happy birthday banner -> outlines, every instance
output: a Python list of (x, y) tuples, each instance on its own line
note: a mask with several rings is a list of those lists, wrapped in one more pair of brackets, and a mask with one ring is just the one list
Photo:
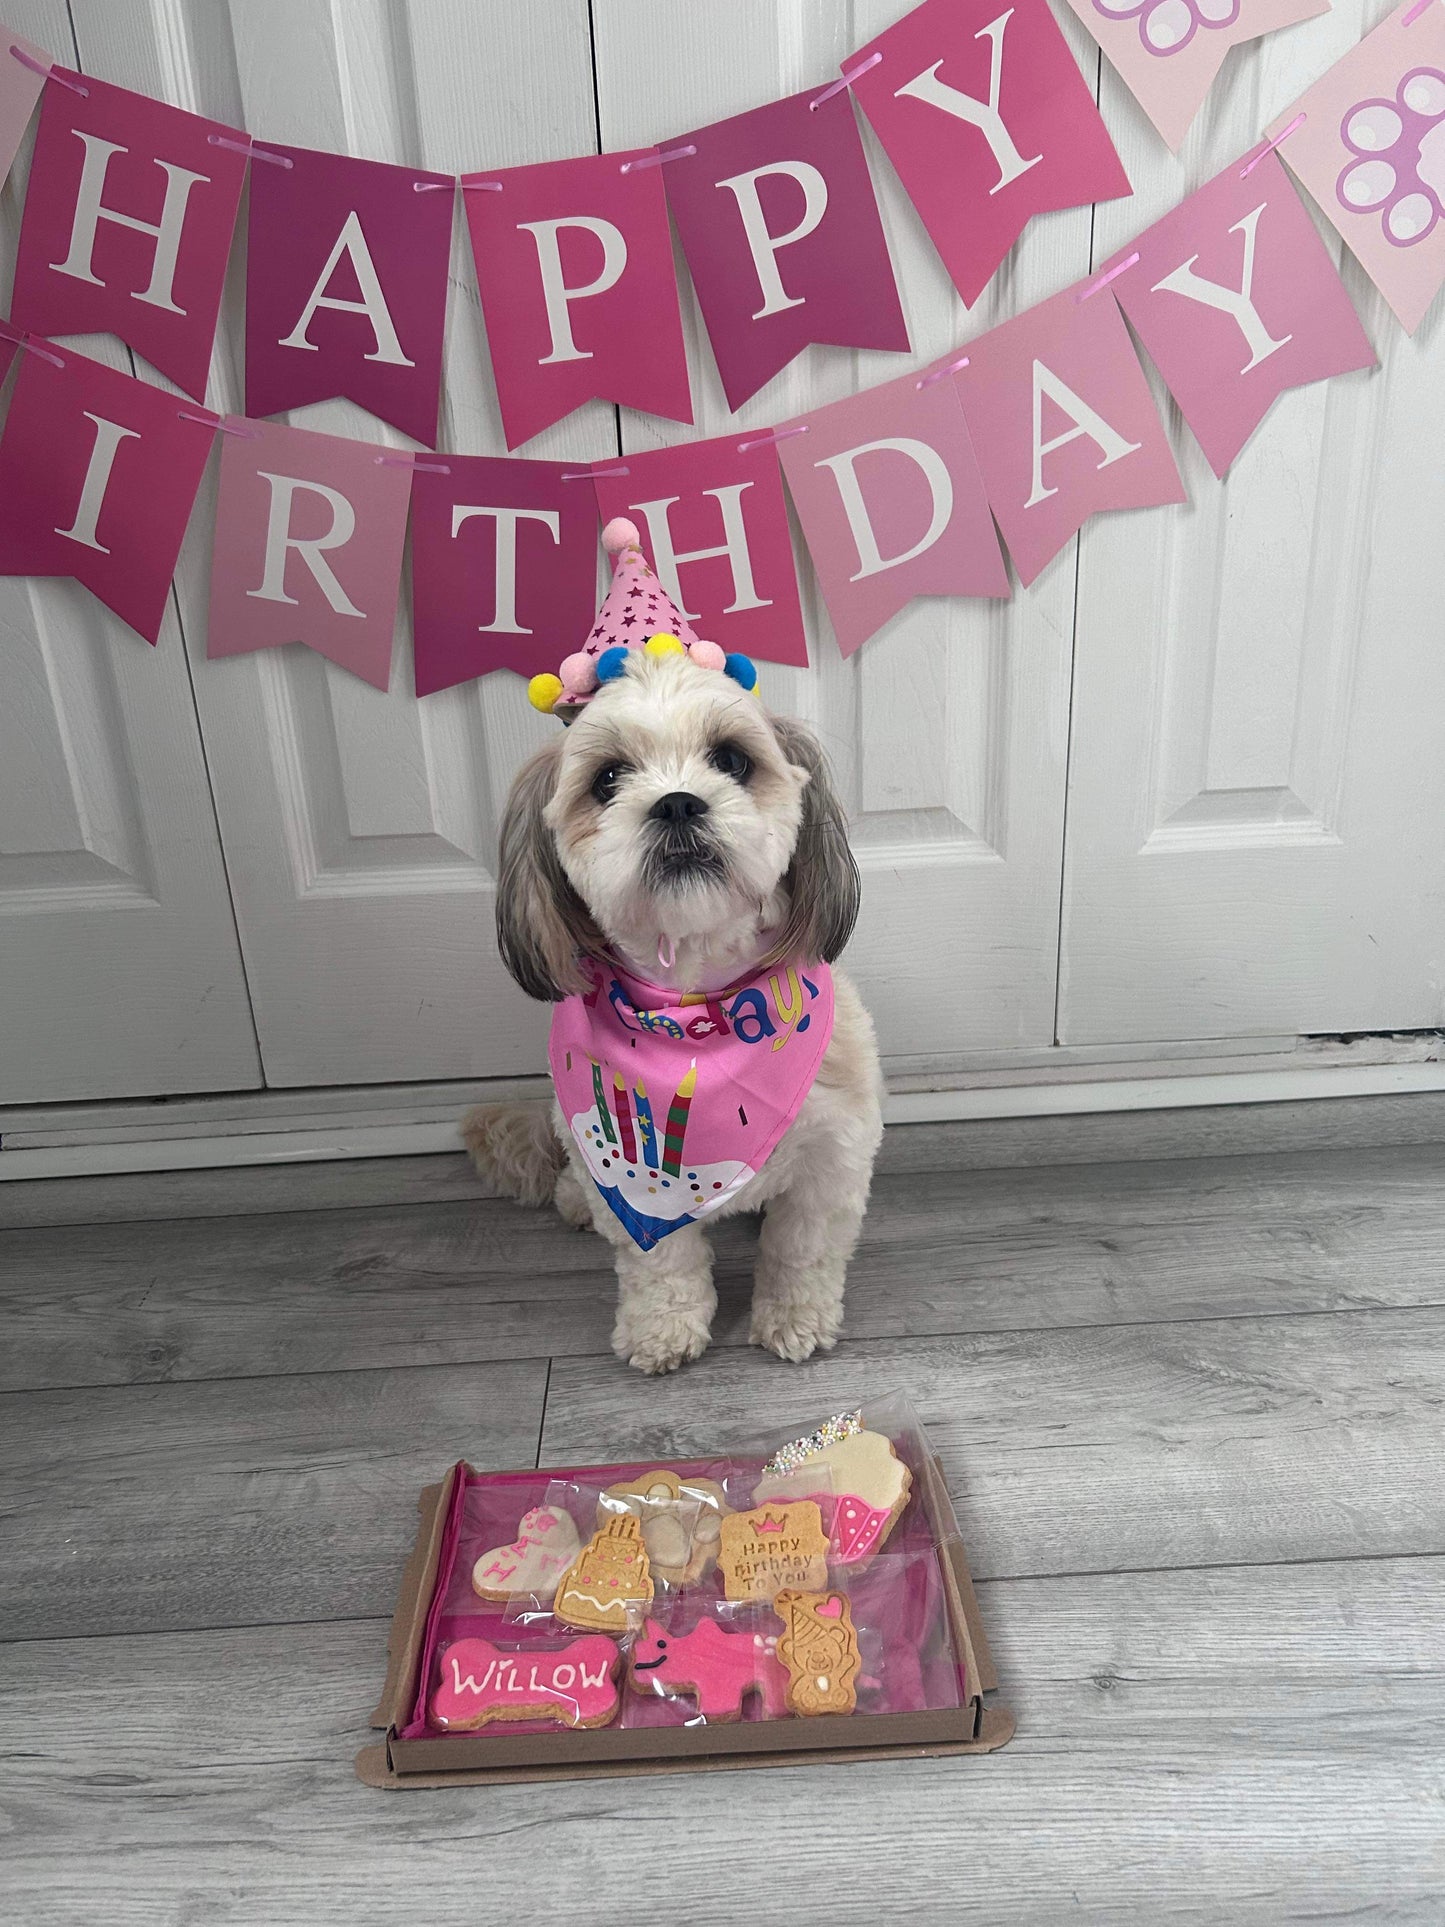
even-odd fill
[[(918, 595), (1008, 596), (1000, 535), (1025, 586), (1096, 511), (1182, 501), (1185, 491), (1129, 332), (1147, 349), (1217, 475), (1223, 475), (1279, 393), (1375, 361), (1335, 266), (1273, 150), (1290, 161), (1407, 328), (1417, 328), (1445, 276), (1445, 0), (1409, 0), (1272, 125), (1265, 143), (1197, 190), (1084, 282), (1007, 321), (927, 368), (767, 429), (678, 445), (580, 468), (520, 458), (415, 455), (256, 419), (343, 395), (428, 447), (437, 437), (453, 197), (461, 187), (508, 448), (598, 396), (689, 423), (692, 415), (671, 236), (677, 228), (730, 405), (737, 408), (812, 342), (907, 351), (907, 332), (850, 93), (880, 138), (966, 302), (975, 301), (1034, 213), (1130, 193), (1113, 144), (1045, 0), (928, 0), (844, 64), (843, 79), (646, 149), (454, 177), (275, 144), (67, 70), (0, 28), (0, 175), (42, 102), (0, 371), (20, 362), (0, 449), (0, 574), (72, 575), (154, 643), (194, 497), (216, 437), (223, 439), (207, 648), (216, 657), (299, 640), (384, 689), (409, 523), (418, 696), (506, 667), (528, 676), (583, 639), (594, 618), (597, 520), (624, 514), (641, 527), (661, 579), (695, 628), (727, 649), (801, 666), (807, 660), (784, 477), (845, 655)], [(1228, 46), (1321, 10), (1320, 0), (1071, 0), (1168, 139), (1182, 133)], [(221, 418), (54, 343), (58, 335), (112, 332), (201, 404), (243, 184), (249, 167), (245, 416)]]

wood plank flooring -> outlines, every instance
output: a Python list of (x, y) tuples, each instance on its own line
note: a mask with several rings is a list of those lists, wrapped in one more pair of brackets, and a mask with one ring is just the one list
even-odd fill
[[(1445, 1114), (1400, 1103), (1316, 1122), (1305, 1145), (1271, 1150), (1257, 1114), (1162, 1117), (1123, 1161), (1117, 1135), (1006, 1130), (1016, 1164), (997, 1166), (978, 1127), (892, 1130), (853, 1278), (846, 1340), (832, 1356), (792, 1369), (745, 1346), (750, 1227), (723, 1228), (716, 1348), (685, 1375), (646, 1382), (610, 1358), (611, 1281), (600, 1246), (540, 1214), (484, 1199), (454, 1158), (0, 1187), (0, 1917), (32, 1927), (537, 1921), (864, 1923), (973, 1920), (1043, 1927), (1445, 1921)], [(418, 1489), (459, 1455), (510, 1465), (576, 1454), (687, 1451), (778, 1429), (896, 1387), (911, 1394), (944, 1458), (1017, 1738), (990, 1759), (381, 1795), (354, 1781)]]

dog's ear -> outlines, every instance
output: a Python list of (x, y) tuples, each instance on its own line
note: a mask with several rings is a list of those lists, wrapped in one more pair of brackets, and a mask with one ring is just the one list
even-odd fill
[(832, 962), (847, 944), (860, 908), (861, 878), (848, 842), (846, 816), (833, 784), (823, 749), (809, 728), (793, 719), (773, 717), (771, 723), (787, 761), (809, 773), (802, 795), (802, 824), (785, 880), (790, 908), (777, 944), (780, 955)]
[(520, 770), (512, 786), (502, 823), (496, 909), (497, 939), (504, 965), (523, 990), (537, 1000), (555, 1002), (588, 987), (578, 967), (579, 954), (596, 952), (603, 940), (564, 872), (553, 834), (543, 817), (554, 788), (563, 747), (560, 738), (532, 757)]

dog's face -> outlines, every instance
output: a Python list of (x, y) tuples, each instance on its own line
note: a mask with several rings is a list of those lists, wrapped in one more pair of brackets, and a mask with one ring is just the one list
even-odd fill
[(831, 958), (846, 940), (857, 912), (858, 882), (838, 805), (814, 740), (798, 725), (770, 717), (756, 698), (720, 672), (703, 670), (676, 655), (653, 658), (637, 653), (621, 678), (603, 688), (555, 743), (520, 773), (504, 824), (497, 922), (504, 960), (529, 994), (555, 999), (578, 985), (575, 954), (610, 946), (643, 956), (661, 933), (675, 941), (727, 932), (781, 894), (780, 954)]

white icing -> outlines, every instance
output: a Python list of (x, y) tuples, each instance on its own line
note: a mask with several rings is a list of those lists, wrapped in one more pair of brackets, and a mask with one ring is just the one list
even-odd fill
[[(631, 1164), (623, 1162), (620, 1143), (608, 1141), (595, 1106), (570, 1118), (571, 1133), (595, 1182), (603, 1189), (617, 1189), (640, 1214), (671, 1223), (688, 1216), (699, 1218), (722, 1205), (757, 1173), (742, 1161), (726, 1160), (704, 1165), (683, 1161), (678, 1176), (672, 1176), (641, 1161), (642, 1137), (634, 1118), (634, 1136), (639, 1158)], [(661, 1156), (661, 1124), (659, 1120), (656, 1152)], [(619, 1131), (615, 1118), (609, 1121), (615, 1138)]]

